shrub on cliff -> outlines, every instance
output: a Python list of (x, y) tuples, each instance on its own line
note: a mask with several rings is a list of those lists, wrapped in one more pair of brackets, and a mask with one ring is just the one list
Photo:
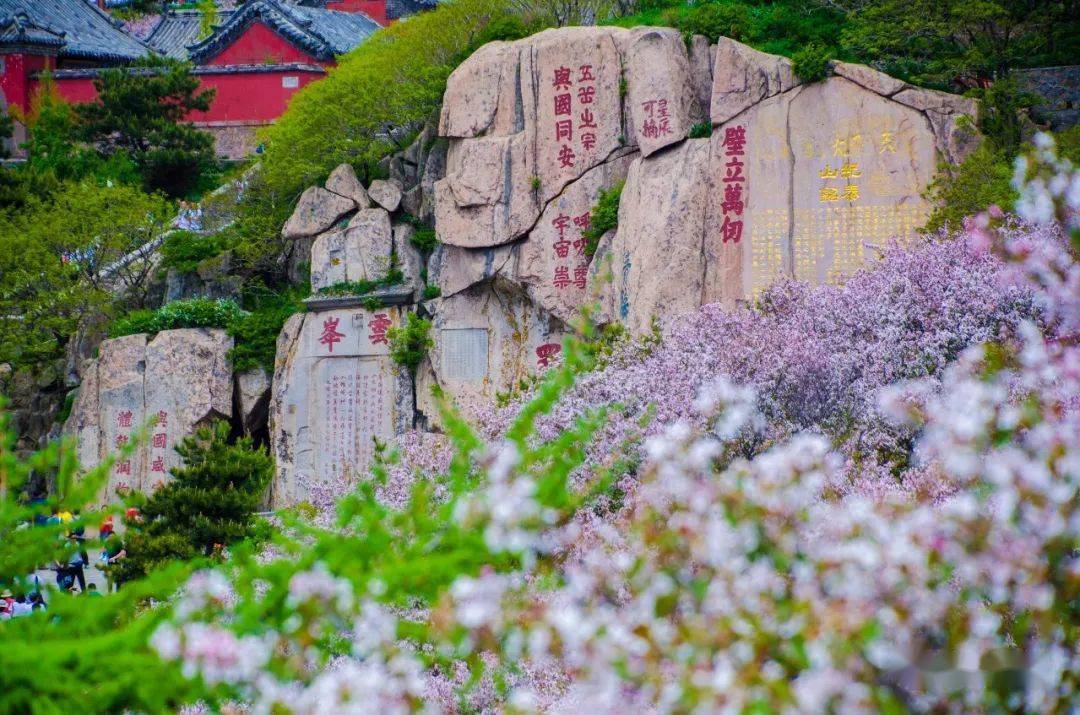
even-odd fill
[(134, 311), (114, 321), (108, 328), (109, 337), (114, 338), (139, 333), (156, 333), (160, 331), (184, 328), (215, 328), (226, 329), (242, 317), (243, 311), (235, 301), (223, 299), (195, 298), (187, 300), (173, 301), (156, 310), (144, 310)]

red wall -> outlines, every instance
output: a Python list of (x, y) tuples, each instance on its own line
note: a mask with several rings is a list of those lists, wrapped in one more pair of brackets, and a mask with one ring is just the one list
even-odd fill
[[(325, 73), (312, 71), (275, 71), (253, 74), (213, 74), (200, 76), (202, 87), (216, 87), (216, 95), (210, 110), (204, 113), (195, 113), (190, 116), (192, 121), (273, 121), (283, 114), (292, 95), (308, 84), (324, 77)], [(296, 77), (298, 86), (294, 88), (283, 87), (283, 79), (287, 77)]]
[(309, 54), (296, 47), (261, 22), (255, 22), (221, 53), (210, 60), (207, 64), (215, 65), (262, 64), (277, 64), (297, 62), (308, 63), (321, 63)]
[[(198, 122), (272, 122), (284, 112), (292, 95), (304, 86), (325, 76), (323, 72), (308, 70), (284, 70), (268, 68), (265, 72), (228, 74), (199, 74), (202, 88), (216, 88), (215, 98), (208, 112), (193, 113), (189, 119)], [(55, 80), (58, 92), (66, 100), (73, 103), (92, 101), (97, 97), (91, 78), (59, 78)], [(296, 77), (298, 86), (294, 88), (283, 87), (283, 80), (287, 77)]]
[(386, 0), (332, 0), (325, 5), (327, 9), (349, 12), (361, 12), (367, 15), (381, 25), (385, 27), (388, 23), (386, 16)]
[(51, 69), (53, 65), (53, 59), (47, 56), (19, 54), (3, 54), (4, 71), (0, 79), (0, 90), (3, 94), (5, 106), (17, 106), (24, 112), (28, 110), (33, 90), (38, 83), (30, 76), (46, 69)]

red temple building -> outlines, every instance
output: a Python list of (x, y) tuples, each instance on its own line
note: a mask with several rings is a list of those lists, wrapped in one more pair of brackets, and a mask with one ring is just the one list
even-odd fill
[[(351, 50), (386, 23), (433, 5), (434, 0), (248, 0), (220, 10), (211, 34), (200, 39), (201, 17), (197, 10), (171, 9), (142, 23), (141, 32), (126, 27), (108, 13), (106, 6), (122, 5), (124, 0), (0, 0), (0, 108), (17, 107), (25, 113), (46, 72), (51, 75), (59, 95), (71, 102), (85, 102), (95, 98), (93, 82), (103, 68), (129, 64), (152, 55), (192, 61), (203, 86), (217, 90), (211, 110), (191, 116), (192, 121), (215, 135), (219, 155), (234, 158), (248, 154), (255, 149), (255, 129), (270, 123), (283, 113), (292, 95), (306, 85), (323, 77), (339, 56)], [(16, 146), (24, 136), (17, 127)]]

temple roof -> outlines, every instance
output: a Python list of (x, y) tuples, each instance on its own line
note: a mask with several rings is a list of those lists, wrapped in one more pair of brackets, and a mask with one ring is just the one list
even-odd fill
[(425, 11), (433, 9), (438, 5), (438, 0), (387, 0), (387, 18), (391, 20), (397, 20)]
[[(188, 47), (198, 43), (201, 26), (201, 13), (197, 10), (171, 10), (163, 16), (146, 40), (154, 50), (165, 56), (182, 60), (188, 58)], [(218, 20), (220, 25), (228, 21), (233, 14), (233, 10), (219, 10)]]
[(145, 56), (151, 52), (148, 47), (122, 30), (116, 21), (95, 5), (85, 0), (0, 0), (0, 43), (32, 46), (51, 50), (63, 57), (117, 61), (132, 61)]
[[(380, 28), (379, 24), (363, 13), (334, 11), (316, 7), (301, 6), (281, 0), (250, 0), (229, 15), (208, 38), (187, 46), (188, 57), (197, 63), (206, 62), (225, 49), (255, 22), (259, 20), (317, 59), (330, 60), (351, 50)], [(151, 44), (157, 31), (150, 38)]]

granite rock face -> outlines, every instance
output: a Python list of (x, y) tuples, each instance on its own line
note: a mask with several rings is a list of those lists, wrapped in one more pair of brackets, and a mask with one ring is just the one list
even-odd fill
[(434, 346), (420, 367), (417, 382), (418, 409), (433, 423), (437, 422), (438, 412), (431, 396), (431, 388), (438, 385), (455, 402), (491, 401), (500, 392), (508, 392), (522, 380), (546, 369), (558, 356), (566, 326), (533, 304), (519, 287), (499, 278), (474, 285), (450, 297), (432, 301), (433, 324), (432, 335)]
[(601, 190), (623, 181), (632, 162), (639, 154), (624, 149), (611, 160), (595, 167), (569, 186), (547, 205), (535, 227), (520, 245), (519, 259), (515, 276), (525, 287), (531, 301), (565, 323), (571, 321), (583, 304), (594, 297), (586, 290), (590, 262), (584, 232), (590, 224), (590, 212)]
[[(408, 149), (382, 162), (391, 180), (373, 183), (366, 193), (380, 207), (298, 211), (291, 232), (316, 238), (311, 252), (314, 287), (383, 276), (393, 254), (407, 285), (379, 298), (405, 305), (366, 310), (370, 295), (308, 301), (314, 312), (293, 316), (281, 333), (270, 404), (271, 441), (278, 468), (272, 497), (275, 507), (309, 500), (325, 505), (366, 472), (374, 444), (419, 424), (438, 426), (432, 386), (462, 405), (491, 400), (556, 363), (569, 326), (586, 303), (599, 302), (601, 322), (619, 322), (638, 334), (650, 330), (654, 319), (692, 311), (704, 303), (749, 301), (776, 280), (787, 277), (818, 283), (842, 281), (891, 240), (912, 240), (930, 208), (922, 195), (940, 161), (959, 161), (978, 139), (965, 128), (978, 107), (970, 100), (917, 88), (867, 67), (832, 62), (830, 77), (807, 85), (796, 78), (791, 62), (722, 37), (716, 45), (663, 28), (570, 27), (545, 31), (519, 41), (487, 43), (456, 69), (448, 80), (437, 133), (427, 127)], [(431, 320), (433, 345), (413, 378), (391, 361), (385, 332), (413, 311)], [(617, 229), (606, 231), (591, 254), (584, 238), (600, 195), (622, 183)], [(390, 220), (396, 210), (433, 224), (440, 243), (424, 257), (409, 241), (413, 221)], [(349, 197), (350, 172), (340, 169), (326, 186)], [(245, 414), (258, 399), (255, 385), (237, 391), (249, 394)], [(424, 284), (437, 287), (440, 296), (422, 301)]]
[(144, 333), (103, 341), (97, 358), (83, 365), (83, 381), (71, 413), (64, 427), (64, 433), (75, 436), (83, 469), (92, 468), (136, 437), (138, 430), (149, 424), (147, 440), (129, 457), (119, 461), (112, 468), (107, 486), (99, 499), (100, 504), (117, 503), (128, 488), (150, 492), (168, 481), (170, 470), (180, 464), (173, 446), (198, 426), (214, 418), (230, 419), (233, 412), (232, 370), (228, 355), (234, 341), (224, 331), (209, 329), (180, 329), (160, 332), (150, 341)]
[[(587, 172), (610, 159), (614, 153), (634, 144), (635, 121), (641, 124), (649, 152), (683, 138), (689, 129), (694, 101), (685, 46), (674, 32), (656, 29), (635, 30), (607, 27), (577, 27), (548, 30), (512, 43), (490, 43), (467, 60), (449, 78), (440, 121), (440, 135), (450, 140), (445, 178), (435, 184), (436, 229), (442, 242), (468, 248), (494, 247), (520, 238), (535, 225), (546, 205)], [(627, 109), (624, 94), (637, 104), (634, 112)]]

